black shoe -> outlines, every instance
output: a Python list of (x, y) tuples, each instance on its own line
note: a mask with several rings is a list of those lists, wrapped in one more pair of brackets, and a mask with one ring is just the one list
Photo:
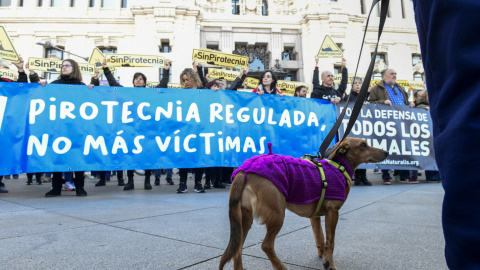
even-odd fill
[(365, 179), (362, 179), (362, 182), (364, 186), (372, 186), (372, 184), (369, 180)]
[(104, 180), (100, 180), (94, 185), (97, 186), (105, 186), (106, 184)]
[(205, 191), (201, 185), (201, 184), (197, 186), (194, 188), (194, 190), (195, 192), (200, 193), (205, 193)]
[(123, 191), (124, 190), (133, 190), (134, 188), (134, 184), (132, 183), (127, 183), (124, 187)]
[(32, 181), (28, 181), (27, 180), (26, 185), (32, 185)]
[(125, 186), (124, 180), (122, 178), (118, 180), (118, 186)]
[(204, 187), (204, 189), (211, 189), (211, 185), (209, 184), (205, 184)]
[(7, 179), (11, 179), (11, 177), (10, 176), (6, 176), (3, 178)]
[(14, 175), (13, 178), (14, 179), (18, 179), (20, 177), (18, 175)]
[(216, 188), (225, 189), (226, 188), (225, 185), (224, 185), (220, 182), (218, 183), (214, 183), (213, 187)]
[(61, 189), (52, 188), (50, 191), (45, 194), (45, 197), (52, 197), (61, 196)]
[(180, 184), (178, 190), (177, 188), (177, 193), (184, 193), (188, 192), (186, 184)]
[(171, 177), (167, 177), (166, 180), (168, 185), (174, 185), (174, 182), (173, 182)]
[(155, 186), (159, 186), (160, 184), (160, 178), (156, 177), (155, 176), (154, 184)]
[(361, 186), (362, 184), (362, 183), (361, 179), (357, 179), (357, 177), (354, 181), (354, 185), (357, 186)]
[(42, 185), (42, 182), (41, 181), (37, 181), (37, 185)]
[(83, 187), (76, 187), (75, 192), (76, 190), (76, 196), (87, 196), (87, 192), (85, 191)]
[(151, 190), (152, 188), (151, 184), (149, 183), (151, 182), (148, 182), (144, 184), (144, 189), (147, 190)]

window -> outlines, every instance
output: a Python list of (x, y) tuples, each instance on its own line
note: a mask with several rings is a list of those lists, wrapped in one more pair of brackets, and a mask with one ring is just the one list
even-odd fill
[(21, 7), (23, 7), (23, 0), (19, 0), (18, 2), (18, 6)]
[(127, 0), (122, 0), (121, 7), (122, 8), (127, 8)]
[(377, 54), (375, 58), (375, 62), (376, 64), (379, 60), (383, 60), (383, 63), (387, 64), (386, 58), (386, 54), (378, 53)]
[(412, 66), (414, 66), (419, 62), (421, 61), (421, 56), (419, 55), (412, 55)]
[(423, 81), (423, 74), (419, 73), (414, 73), (414, 81)]
[(262, 0), (262, 15), (264, 16), (268, 16), (268, 5), (267, 0)]
[(282, 53), (282, 60), (286, 60), (287, 61), (291, 60), (295, 60), (294, 52), (294, 48), (292, 47), (284, 47), (284, 51)]
[(41, 7), (43, 5), (43, 1), (42, 0), (38, 0), (37, 5), (39, 7)]
[(169, 44), (169, 43), (168, 39), (167, 41), (161, 41), (161, 45), (160, 46), (159, 51), (163, 53), (167, 53), (171, 52), (171, 48)]
[[(45, 58), (51, 58), (59, 60), (63, 60), (64, 58), (64, 52), (59, 50), (53, 49), (47, 49), (46, 47), (45, 52)], [(57, 72), (45, 72), (44, 77), (48, 80), (54, 80), (58, 78), (60, 74)], [(64, 49), (59, 46), (56, 46), (62, 49)]]
[(241, 14), (240, 13), (240, 9), (239, 0), (232, 0), (232, 14), (237, 15)]
[(102, 6), (100, 7), (105, 8), (115, 8), (116, 1), (114, 0), (102, 0)]
[(95, 0), (89, 0), (89, 7), (94, 7), (95, 3)]
[(219, 46), (216, 44), (208, 44), (207, 47), (207, 49), (215, 50), (219, 51)]
[(51, 2), (50, 6), (53, 7), (62, 7), (63, 5), (63, 0), (51, 0)]
[(71, 0), (70, 3), (70, 7), (75, 7), (75, 0)]
[(5, 7), (10, 6), (11, 4), (11, 0), (0, 0), (0, 6)]
[(360, 0), (361, 15), (362, 14), (366, 14), (365, 5), (364, 0)]

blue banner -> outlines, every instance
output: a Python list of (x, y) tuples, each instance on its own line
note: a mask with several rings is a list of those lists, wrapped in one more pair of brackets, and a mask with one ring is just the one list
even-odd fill
[(175, 89), (100, 87), (89, 89), (85, 86), (59, 85), (47, 85), (43, 87), (38, 84), (18, 83), (0, 83), (0, 139), (2, 143), (2, 154), (0, 158), (0, 175), (30, 172), (61, 171), (185, 168), (223, 166), (236, 167), (251, 156), (268, 153), (267, 142), (273, 143), (273, 153), (298, 157), (307, 154), (315, 154), (319, 146), (335, 122), (336, 115), (334, 106), (320, 100), (249, 93), (224, 90), (214, 91), (207, 89)]

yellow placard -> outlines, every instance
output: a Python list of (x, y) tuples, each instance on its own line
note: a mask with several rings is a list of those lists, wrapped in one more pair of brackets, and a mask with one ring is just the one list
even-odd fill
[[(147, 81), (146, 86), (148, 88), (156, 88), (159, 83), (160, 82), (153, 82)], [(168, 83), (167, 86), (167, 88), (182, 88), (180, 84), (174, 83)]]
[(246, 77), (245, 80), (247, 82), (247, 86), (253, 88), (257, 88), (259, 84), (259, 79), (252, 78), (250, 77)]
[(84, 74), (88, 73), (89, 74), (95, 74), (95, 68), (96, 68), (94, 64), (86, 63), (79, 63), (77, 62), (79, 66), (81, 73)]
[(291, 96), (294, 96), (295, 91), (296, 87), (301, 86), (305, 86), (307, 89), (307, 94), (309, 91), (309, 85), (305, 83), (301, 82), (291, 81), (278, 80), (277, 83), (277, 87), (283, 94)]
[(212, 79), (218, 79), (230, 81), (234, 81), (238, 76), (241, 73), (237, 71), (232, 71), (219, 69), (215, 68), (209, 68), (208, 70), (209, 78)]
[(343, 58), (343, 53), (342, 51), (332, 39), (327, 35), (326, 35), (318, 53), (318, 57), (323, 58)]
[(35, 70), (37, 71), (54, 72), (58, 73), (61, 71), (61, 67), (63, 60), (60, 60), (48, 58), (40, 58), (30, 57), (28, 60), (29, 65), (29, 69)]
[[(61, 67), (64, 60), (53, 59), (49, 58), (40, 58), (30, 57), (28, 60), (29, 65), (29, 69), (40, 71), (60, 73), (61, 71)], [(88, 73), (90, 74), (94, 74), (95, 65), (87, 63), (78, 63), (79, 67), (82, 74)]]
[(193, 59), (199, 62), (206, 63), (210, 65), (220, 66), (221, 67), (234, 68), (238, 69), (247, 67), (249, 58), (246, 56), (237, 55), (233, 54), (229, 54), (214, 50), (204, 49), (193, 49), (192, 61)]
[(107, 53), (109, 54), (105, 54), (107, 65), (110, 67), (150, 67), (163, 68), (165, 63), (165, 58), (162, 56), (142, 55), (120, 54), (113, 54)]
[(11, 79), (9, 80), (14, 80), (16, 75), (17, 75), (17, 72), (13, 70), (5, 68), (0, 68), (0, 73), (1, 77)]
[[(335, 74), (333, 75), (334, 77), (334, 82), (335, 84), (339, 84), (341, 83), (342, 75), (340, 72), (339, 74)], [(354, 76), (355, 78), (354, 74), (350, 74), (349, 73), (348, 78), (347, 84), (351, 84), (353, 79)], [(362, 75), (358, 75), (358, 73), (356, 77), (358, 77), (362, 78), (362, 82), (364, 80), (364, 76)]]
[[(92, 52), (91, 56), (89, 60), (89, 64), (93, 64), (96, 68), (98, 68), (100, 72), (103, 72), (102, 65), (103, 60), (105, 59), (105, 55), (97, 48), (94, 48)], [(115, 69), (114, 67), (109, 67), (110, 71), (114, 73)]]
[(15, 62), (19, 62), (19, 57), (6, 31), (3, 27), (4, 26), (0, 26), (0, 59), (2, 60)]
[(396, 80), (396, 83), (405, 88), (406, 87), (410, 87), (409, 81), (407, 80)]
[(417, 90), (423, 90), (424, 88), (424, 82), (422, 81), (409, 81), (410, 88)]

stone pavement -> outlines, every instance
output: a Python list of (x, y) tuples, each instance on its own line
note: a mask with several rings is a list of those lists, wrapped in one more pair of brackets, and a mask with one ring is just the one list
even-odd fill
[[(26, 176), (22, 174), (19, 180), (3, 180), (10, 192), (6, 194), (0, 194), (0, 269), (199, 269), (218, 269), (218, 263), (229, 240), (228, 199), (228, 189), (212, 189), (203, 194), (193, 193), (193, 178), (188, 178), (189, 193), (176, 195), (177, 186), (166, 186), (163, 174), (160, 186), (154, 186), (152, 190), (144, 190), (141, 177), (136, 176), (135, 191), (124, 191), (116, 185), (115, 177), (104, 187), (95, 187), (96, 180), (86, 180), (87, 197), (77, 197), (74, 192), (63, 191), (61, 197), (45, 198), (44, 194), (49, 190), (50, 184), (25, 186)], [(347, 200), (340, 212), (340, 218), (337, 229), (334, 259), (338, 269), (409, 269), (436, 270), (447, 269), (443, 253), (444, 241), (441, 223), (441, 206), (444, 192), (440, 183), (406, 184), (395, 182), (390, 186), (382, 185), (380, 175), (369, 170), (368, 178), (375, 184), (371, 187), (353, 187)], [(285, 223), (276, 240), (276, 253), (289, 269), (321, 269), (309, 220), (287, 211)], [(270, 263), (260, 247), (266, 229), (254, 222), (244, 246), (243, 254), (244, 266), (248, 269), (272, 269)], [(234, 269), (230, 262), (225, 269)], [(178, 173), (173, 180), (178, 185)]]

